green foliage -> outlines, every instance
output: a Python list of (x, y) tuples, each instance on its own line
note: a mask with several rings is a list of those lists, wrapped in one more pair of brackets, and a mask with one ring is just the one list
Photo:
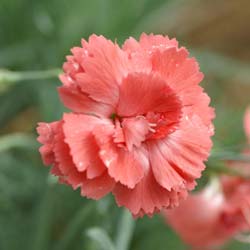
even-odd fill
[[(187, 248), (172, 230), (168, 228), (160, 216), (140, 219), (135, 223), (114, 204), (113, 198), (109, 196), (98, 202), (90, 201), (81, 197), (78, 191), (74, 191), (69, 187), (57, 184), (56, 180), (48, 176), (49, 169), (43, 166), (34, 141), (36, 122), (41, 121), (49, 122), (60, 118), (65, 109), (60, 103), (56, 88), (60, 84), (58, 79), (50, 80), (41, 80), (34, 81), (24, 81), (10, 86), (3, 82), (0, 87), (0, 134), (22, 132), (15, 137), (1, 137), (0, 142), (0, 250), (113, 250), (149, 250), (153, 249), (162, 250), (183, 250)], [(78, 0), (74, 1), (62, 0), (0, 0), (0, 69), (17, 70), (45, 70), (53, 68), (60, 68), (71, 47), (79, 45), (82, 37), (86, 38), (92, 33), (102, 34), (121, 43), (128, 36), (137, 36), (148, 27), (144, 27), (148, 20), (154, 21), (155, 13), (170, 1), (158, 0), (90, 0)], [(212, 97), (217, 108), (217, 118), (215, 122), (217, 130), (215, 141), (220, 151), (225, 146), (243, 142), (244, 138), (242, 129), (237, 129), (242, 119), (243, 107), (236, 107), (230, 102), (231, 106), (226, 111), (224, 99), (220, 99), (226, 86), (218, 83), (207, 89)], [(228, 249), (246, 250), (250, 247), (234, 242)], [(34, 110), (20, 122), (19, 118), (29, 109)], [(216, 71), (216, 67), (204, 67), (206, 72)], [(206, 66), (209, 59), (202, 57), (202, 65)], [(230, 70), (234, 69), (238, 66), (232, 62)]]

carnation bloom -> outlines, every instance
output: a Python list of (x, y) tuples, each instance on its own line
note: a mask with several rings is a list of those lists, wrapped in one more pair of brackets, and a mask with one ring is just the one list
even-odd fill
[[(238, 176), (228, 176), (224, 175), (219, 178), (201, 191), (190, 195), (186, 200), (181, 203), (179, 207), (170, 211), (164, 211), (164, 215), (167, 221), (187, 244), (198, 247), (212, 247), (222, 245), (234, 236), (241, 241), (249, 241), (249, 237), (246, 237), (243, 233), (249, 232), (250, 226), (250, 182), (249, 178), (250, 166), (250, 162), (233, 161), (226, 163), (229, 168), (236, 170), (242, 175)], [(249, 142), (249, 130), (250, 118), (249, 111), (246, 111), (244, 118), (244, 122), (245, 134)], [(248, 156), (250, 155), (248, 150), (244, 150), (243, 155)]]
[(226, 240), (232, 236), (232, 230), (225, 225), (222, 218), (222, 213), (224, 209), (225, 201), (223, 194), (219, 189), (219, 183), (214, 184), (214, 182), (202, 190), (202, 191), (191, 195), (176, 208), (171, 210), (167, 210), (163, 213), (167, 221), (180, 236), (184, 242), (195, 247), (204, 247), (205, 250), (207, 247), (216, 246), (223, 244)]
[(51, 123), (40, 123), (38, 128), (39, 140), (43, 145), (40, 150), (45, 165), (53, 165), (52, 173), (58, 176), (61, 181), (71, 185), (74, 189), (80, 187), (82, 195), (94, 199), (99, 199), (112, 191), (119, 206), (126, 206), (135, 217), (154, 214), (162, 209), (177, 206), (180, 200), (186, 197), (188, 190), (192, 190), (205, 167), (204, 162), (207, 158), (212, 145), (210, 138), (213, 133), (213, 127), (211, 121), (214, 116), (213, 109), (209, 107), (210, 99), (199, 85), (203, 77), (195, 58), (189, 58), (188, 51), (184, 47), (178, 48), (177, 40), (159, 35), (150, 35), (142, 34), (139, 41), (132, 38), (127, 39), (122, 48), (101, 36), (91, 35), (88, 42), (82, 39), (82, 47), (76, 47), (71, 50), (72, 54), (67, 59), (63, 66), (64, 73), (60, 77), (63, 84), (59, 89), (60, 98), (66, 107), (70, 109), (73, 113), (64, 114), (62, 120)]
[(250, 222), (250, 181), (245, 181), (241, 178), (223, 177), (227, 178), (227, 182), (220, 180), (219, 179), (217, 184), (212, 183), (201, 191), (191, 195), (176, 208), (171, 210), (165, 210), (163, 213), (168, 224), (179, 234), (183, 241), (192, 246), (208, 248), (222, 245), (235, 236), (242, 240), (246, 239), (246, 237), (240, 233), (249, 232)]

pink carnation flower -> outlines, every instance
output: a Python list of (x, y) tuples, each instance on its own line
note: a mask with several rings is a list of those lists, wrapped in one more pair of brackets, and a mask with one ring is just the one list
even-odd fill
[(167, 210), (163, 213), (167, 221), (171, 226), (180, 236), (182, 240), (192, 246), (197, 247), (199, 250), (201, 246), (205, 249), (209, 249), (210, 247), (222, 245), (227, 240), (235, 233), (232, 229), (228, 228), (224, 222), (222, 215), (224, 210), (225, 202), (223, 194), (218, 189), (218, 185), (210, 185), (200, 192), (191, 195), (176, 208), (171, 210)]
[[(250, 182), (249, 178), (250, 166), (250, 162), (243, 162), (231, 161), (227, 162), (228, 168), (237, 170), (243, 176), (230, 176), (224, 175), (203, 190), (199, 192), (189, 196), (186, 200), (182, 202), (178, 208), (172, 210), (164, 211), (164, 215), (167, 221), (186, 243), (198, 247), (211, 247), (223, 245), (225, 243), (233, 237), (235, 237), (240, 240), (250, 242), (250, 238), (244, 235), (250, 232)], [(249, 111), (247, 110), (244, 117), (244, 126), (247, 139), (249, 141), (249, 130), (250, 118)], [(243, 151), (243, 155), (248, 156), (250, 155), (250, 151), (247, 149)]]
[(237, 183), (233, 181), (226, 186), (222, 185), (222, 190), (215, 190), (212, 186), (207, 187), (201, 192), (189, 196), (186, 200), (182, 202), (178, 208), (164, 211), (164, 215), (167, 221), (180, 236), (183, 241), (193, 246), (208, 248), (216, 246), (220, 246), (224, 244), (234, 236), (243, 241), (247, 238), (240, 233), (249, 233), (250, 219), (249, 221), (250, 212), (250, 205), (249, 201), (250, 183)]
[(67, 57), (67, 62), (63, 64), (64, 73), (59, 77), (64, 85), (58, 89), (62, 101), (73, 113), (65, 114), (60, 122), (48, 123), (40, 123), (38, 128), (39, 140), (43, 145), (40, 150), (45, 165), (53, 165), (52, 173), (60, 177), (60, 180), (76, 188), (81, 187), (81, 195), (98, 200), (112, 191), (119, 206), (126, 206), (135, 217), (154, 214), (162, 209), (177, 206), (181, 200), (187, 196), (187, 191), (192, 190), (205, 167), (204, 162), (207, 158), (212, 145), (210, 138), (213, 133), (213, 126), (211, 122), (214, 116), (213, 109), (209, 107), (210, 99), (199, 85), (203, 77), (195, 58), (189, 58), (188, 51), (184, 47), (178, 48), (177, 40), (159, 35), (150, 35), (142, 34), (139, 41), (132, 38), (127, 39), (122, 48), (101, 36), (91, 35), (88, 42), (82, 39), (82, 47), (76, 47), (72, 49), (72, 55)]
[(191, 195), (176, 208), (171, 210), (166, 210), (163, 213), (167, 221), (175, 231), (179, 234), (183, 241), (191, 245), (191, 246), (208, 248), (223, 245), (233, 237), (237, 237), (241, 240), (248, 239), (240, 233), (249, 233), (250, 221), (250, 180), (247, 181), (242, 178), (227, 177), (223, 177), (217, 185), (210, 185), (200, 192)]

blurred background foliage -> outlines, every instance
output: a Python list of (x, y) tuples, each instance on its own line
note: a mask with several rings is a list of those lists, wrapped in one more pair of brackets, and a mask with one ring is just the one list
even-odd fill
[[(250, 34), (249, 30), (250, 16), (250, 0), (137, 0), (73, 0), (0, 0), (0, 71), (6, 70), (21, 71), (46, 70), (60, 68), (71, 47), (79, 45), (82, 37), (87, 38), (91, 33), (101, 34), (121, 44), (128, 36), (138, 37), (141, 32), (150, 32), (167, 34), (178, 39), (181, 45), (189, 47), (192, 55), (197, 57), (206, 76), (202, 84), (212, 99), (212, 104), (216, 109), (217, 117), (215, 121), (216, 131), (214, 152), (220, 152), (244, 143), (244, 135), (242, 127), (242, 118), (245, 107), (250, 103)], [(128, 215), (115, 206), (113, 198), (109, 196), (98, 202), (89, 201), (79, 196), (79, 191), (73, 191), (68, 187), (57, 184), (55, 179), (48, 175), (48, 168), (43, 168), (37, 148), (35, 128), (38, 121), (52, 121), (60, 118), (64, 110), (59, 100), (56, 88), (60, 83), (58, 79), (48, 77), (48, 79), (32, 80), (25, 80), (10, 84), (5, 80), (0, 78), (0, 231), (0, 250), (110, 250), (114, 249), (119, 250), (180, 250), (189, 249), (165, 223), (158, 214), (151, 219), (144, 218), (132, 223)], [(250, 245), (232, 242), (222, 250), (248, 250)]]

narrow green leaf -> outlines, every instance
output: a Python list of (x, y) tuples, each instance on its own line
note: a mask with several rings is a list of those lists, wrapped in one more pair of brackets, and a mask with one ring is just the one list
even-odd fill
[(249, 155), (245, 155), (229, 151), (224, 151), (218, 152), (212, 151), (212, 153), (210, 157), (210, 159), (215, 160), (224, 160), (224, 161), (228, 160), (233, 161), (246, 162), (250, 162), (250, 157)]
[(105, 231), (101, 228), (97, 227), (95, 227), (88, 230), (87, 231), (87, 236), (97, 243), (100, 248), (97, 249), (104, 250), (115, 250), (115, 249), (114, 245), (112, 241)]
[(130, 245), (130, 244), (133, 234), (135, 226), (135, 221), (132, 217), (130, 213), (126, 210), (124, 209), (120, 220), (118, 224), (118, 231), (116, 239), (116, 249), (119, 250), (128, 250)]

